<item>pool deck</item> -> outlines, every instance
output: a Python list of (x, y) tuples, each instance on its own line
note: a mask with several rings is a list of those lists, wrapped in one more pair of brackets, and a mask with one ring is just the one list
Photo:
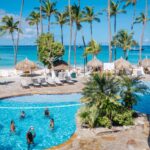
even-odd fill
[[(99, 128), (97, 129), (83, 129), (78, 126), (77, 130), (75, 134), (72, 138), (65, 143), (56, 147), (51, 148), (48, 150), (150, 150), (150, 125), (149, 121), (148, 121), (145, 116), (145, 119), (141, 121), (140, 125), (137, 125), (128, 129), (127, 130), (124, 126), (122, 131), (118, 132), (101, 132)], [(10, 82), (6, 85), (0, 85), (0, 96), (1, 100), (3, 98), (17, 96), (29, 94), (66, 94), (82, 92), (86, 78), (83, 77), (78, 79), (78, 82), (73, 85), (64, 84), (66, 85), (63, 86), (49, 87), (44, 87), (38, 88), (32, 87), (29, 89), (23, 89), (20, 85), (20, 79), (18, 78), (9, 78)], [(143, 81), (150, 81), (150, 76), (146, 76)]]

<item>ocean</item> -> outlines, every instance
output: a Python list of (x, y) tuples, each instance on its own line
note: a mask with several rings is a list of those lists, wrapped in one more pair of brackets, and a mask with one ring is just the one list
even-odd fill
[[(0, 68), (13, 68), (14, 66), (14, 54), (13, 47), (11, 46), (0, 46)], [(26, 58), (27, 58), (33, 61), (38, 64), (42, 64), (38, 61), (37, 52), (37, 47), (35, 46), (19, 46), (18, 53), (18, 62)], [(109, 60), (108, 46), (102, 46), (102, 47), (101, 51), (97, 57), (103, 62), (108, 62)], [(76, 56), (77, 60), (77, 66), (83, 66), (84, 64), (83, 54), (84, 52), (84, 47), (80, 46), (82, 47), (77, 47)], [(129, 51), (129, 61), (133, 64), (137, 64), (138, 62), (139, 51)], [(143, 46), (144, 50), (142, 52), (142, 58), (150, 58), (150, 46)], [(66, 62), (68, 59), (68, 46), (65, 46), (65, 53), (63, 57), (63, 58)], [(123, 53), (122, 49), (118, 48), (117, 51), (117, 58), (123, 57)], [(71, 63), (73, 66), (74, 62), (74, 53), (73, 48), (72, 46), (71, 57)], [(92, 56), (88, 56), (88, 60), (91, 60), (92, 58)], [(113, 56), (114, 58), (114, 55)]]

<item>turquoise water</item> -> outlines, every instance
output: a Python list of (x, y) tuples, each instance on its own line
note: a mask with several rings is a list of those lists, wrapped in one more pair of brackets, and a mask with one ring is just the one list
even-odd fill
[[(49, 148), (63, 143), (69, 139), (74, 133), (76, 129), (75, 119), (75, 115), (77, 111), (80, 106), (79, 104), (79, 100), (81, 96), (80, 94), (72, 94), (70, 95), (38, 95), (26, 96), (10, 98), (0, 101), (0, 150), (23, 150), (27, 149), (26, 136), (26, 134), (30, 126), (34, 126), (35, 132), (36, 132), (36, 136), (34, 140), (35, 144), (31, 147), (37, 150), (42, 149)], [(50, 117), (55, 119), (54, 120), (55, 124), (54, 130), (51, 130), (49, 126), (50, 120), (49, 118), (45, 118), (44, 115), (44, 109), (49, 106), (50, 113)], [(14, 121), (16, 126), (16, 133), (14, 134), (10, 134), (10, 122), (13, 118)], [(21, 120), (19, 118), (20, 113), (23, 109), (24, 110), (26, 114), (26, 118)]]
[[(11, 46), (0, 46), (0, 68), (8, 67), (13, 67), (13, 63), (14, 58), (13, 51), (13, 47)], [(18, 61), (25, 59), (27, 57), (33, 61), (37, 63), (39, 63), (38, 61), (37, 54), (37, 50), (36, 46), (21, 46), (19, 47), (18, 56)], [(109, 57), (108, 56), (108, 46), (102, 46), (102, 49), (99, 55), (98, 56), (99, 59), (104, 62), (108, 62)], [(82, 66), (84, 64), (83, 55), (84, 49), (82, 46), (81, 48), (77, 48), (77, 65)], [(138, 51), (130, 51), (129, 54), (129, 61), (134, 64), (138, 62)], [(142, 53), (142, 57), (145, 58), (147, 57), (150, 58), (150, 46), (143, 46), (144, 49)], [(65, 54), (63, 58), (63, 59), (67, 61), (68, 59), (68, 46), (66, 46), (65, 49)], [(119, 57), (123, 56), (123, 53), (121, 49), (117, 49), (117, 58), (121, 58)], [(71, 64), (75, 63), (74, 62), (74, 58), (73, 56), (74, 52), (72, 47), (71, 56)], [(93, 57), (89, 56), (88, 55), (88, 60), (89, 60)]]

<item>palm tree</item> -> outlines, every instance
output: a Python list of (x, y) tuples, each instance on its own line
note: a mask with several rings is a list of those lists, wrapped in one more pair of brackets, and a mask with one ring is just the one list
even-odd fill
[(148, 7), (147, 9), (148, 4), (147, 6), (148, 1), (146, 1), (145, 15), (144, 13), (141, 13), (139, 17), (136, 18), (134, 23), (142, 23), (143, 25), (141, 36), (140, 42), (139, 57), (139, 62), (141, 65), (142, 57), (142, 48), (143, 44), (144, 34), (146, 26), (147, 21), (149, 21), (150, 19), (149, 17), (148, 19)]
[(51, 2), (48, 0), (47, 0), (43, 2), (42, 11), (45, 16), (48, 20), (48, 31), (50, 34), (50, 26), (51, 16), (57, 12), (55, 11), (57, 11), (55, 7), (56, 7), (56, 2)]
[(108, 19), (108, 35), (109, 39), (108, 37), (109, 41), (108, 39), (109, 47), (109, 62), (112, 62), (112, 53), (111, 42), (112, 38), (111, 29), (111, 23), (110, 14), (111, 16), (110, 11), (110, 0), (108, 0), (108, 7), (107, 11), (108, 11), (107, 15)]
[[(113, 15), (114, 19), (114, 37), (116, 34), (117, 20), (117, 15), (121, 13), (125, 13), (126, 11), (124, 9), (120, 9), (120, 2), (116, 1), (118, 2), (113, 2), (115, 1), (111, 0), (110, 7), (110, 12), (111, 18)], [(114, 53), (114, 58), (116, 61), (116, 48), (115, 46)]]
[(141, 77), (135, 77), (129, 78), (129, 77), (124, 75), (124, 76), (121, 77), (121, 84), (122, 88), (121, 89), (121, 96), (123, 100), (122, 103), (126, 108), (131, 109), (132, 109), (133, 105), (137, 104), (137, 99), (138, 95), (135, 93), (147, 94), (148, 92), (148, 87), (144, 84), (143, 83), (141, 80)]
[(69, 21), (68, 18), (68, 14), (65, 12), (59, 13), (61, 12), (56, 12), (55, 16), (56, 20), (56, 24), (59, 24), (60, 25), (61, 33), (61, 41), (63, 46), (64, 43), (63, 38), (64, 40), (63, 35), (63, 28), (64, 24), (65, 24)]
[(136, 8), (137, 0), (123, 0), (121, 1), (125, 1), (125, 3), (124, 8), (125, 8), (130, 5), (132, 5), (134, 7), (133, 10), (133, 15), (131, 27), (131, 30), (133, 30), (135, 17), (136, 13)]
[(91, 40), (85, 50), (84, 55), (87, 56), (88, 54), (92, 54), (94, 58), (95, 56), (96, 58), (96, 56), (101, 50), (101, 46), (98, 44), (97, 43), (95, 40)]
[(86, 19), (86, 20), (90, 25), (91, 37), (91, 41), (93, 38), (93, 21), (100, 22), (100, 19), (97, 17), (101, 14), (99, 13), (94, 13), (94, 8), (89, 6), (86, 6), (84, 12), (83, 10), (84, 16)]
[(19, 21), (14, 22), (14, 18), (11, 16), (5, 16), (1, 19), (3, 20), (1, 21), (3, 25), (0, 26), (0, 29), (5, 32), (8, 32), (11, 36), (13, 44), (14, 52), (14, 64), (16, 64), (17, 60), (17, 50), (15, 42), (14, 35), (15, 32), (20, 32), (18, 33), (22, 32), (20, 28), (19, 27)]
[(74, 4), (72, 7), (72, 11), (73, 15), (72, 13), (73, 21), (74, 21), (76, 26), (74, 38), (74, 64), (76, 68), (76, 41), (77, 35), (78, 29), (79, 31), (82, 27), (81, 22), (85, 21), (84, 17), (83, 19), (83, 14), (80, 10), (80, 7), (78, 5)]
[(37, 33), (37, 38), (39, 35), (39, 27), (40, 17), (40, 13), (38, 12), (32, 11), (27, 19), (26, 20), (30, 23), (28, 24), (32, 26), (36, 25)]
[(41, 34), (43, 33), (43, 27), (42, 14), (42, 0), (40, 0), (40, 22)]
[(128, 54), (127, 53), (131, 48), (133, 46), (137, 45), (136, 41), (134, 40), (133, 39), (133, 33), (128, 34), (128, 32), (124, 30), (120, 30), (122, 31), (119, 31), (117, 35), (115, 36), (117, 36), (117, 40), (118, 46), (122, 48), (124, 52), (124, 57), (127, 61), (128, 57)]
[[(21, 29), (22, 17), (23, 10), (24, 4), (24, 0), (22, 0), (20, 14), (19, 25), (19, 29)], [(15, 65), (17, 62), (17, 58), (18, 48), (20, 36), (20, 32), (17, 33), (17, 37), (16, 50), (16, 60)]]

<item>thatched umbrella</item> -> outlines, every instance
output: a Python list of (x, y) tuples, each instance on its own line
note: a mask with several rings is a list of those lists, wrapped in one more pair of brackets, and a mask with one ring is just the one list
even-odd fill
[(68, 69), (68, 65), (65, 61), (61, 60), (58, 60), (53, 63), (54, 67), (54, 70), (60, 71), (61, 70), (67, 70)]
[(145, 58), (147, 59), (142, 60), (141, 64), (143, 68), (144, 66), (145, 69), (150, 67), (150, 59), (149, 59)]
[(121, 57), (121, 58), (115, 61), (114, 63), (115, 65), (115, 69), (118, 70), (131, 70), (133, 68), (131, 64), (127, 61)]
[(26, 59), (18, 63), (15, 68), (17, 69), (15, 70), (21, 70), (26, 73), (27, 72), (32, 72), (34, 70), (38, 68), (36, 64), (35, 63), (31, 61), (26, 58)]
[(95, 57), (94, 58), (86, 64), (88, 65), (86, 66), (90, 67), (94, 69), (102, 68), (103, 67), (103, 63)]

